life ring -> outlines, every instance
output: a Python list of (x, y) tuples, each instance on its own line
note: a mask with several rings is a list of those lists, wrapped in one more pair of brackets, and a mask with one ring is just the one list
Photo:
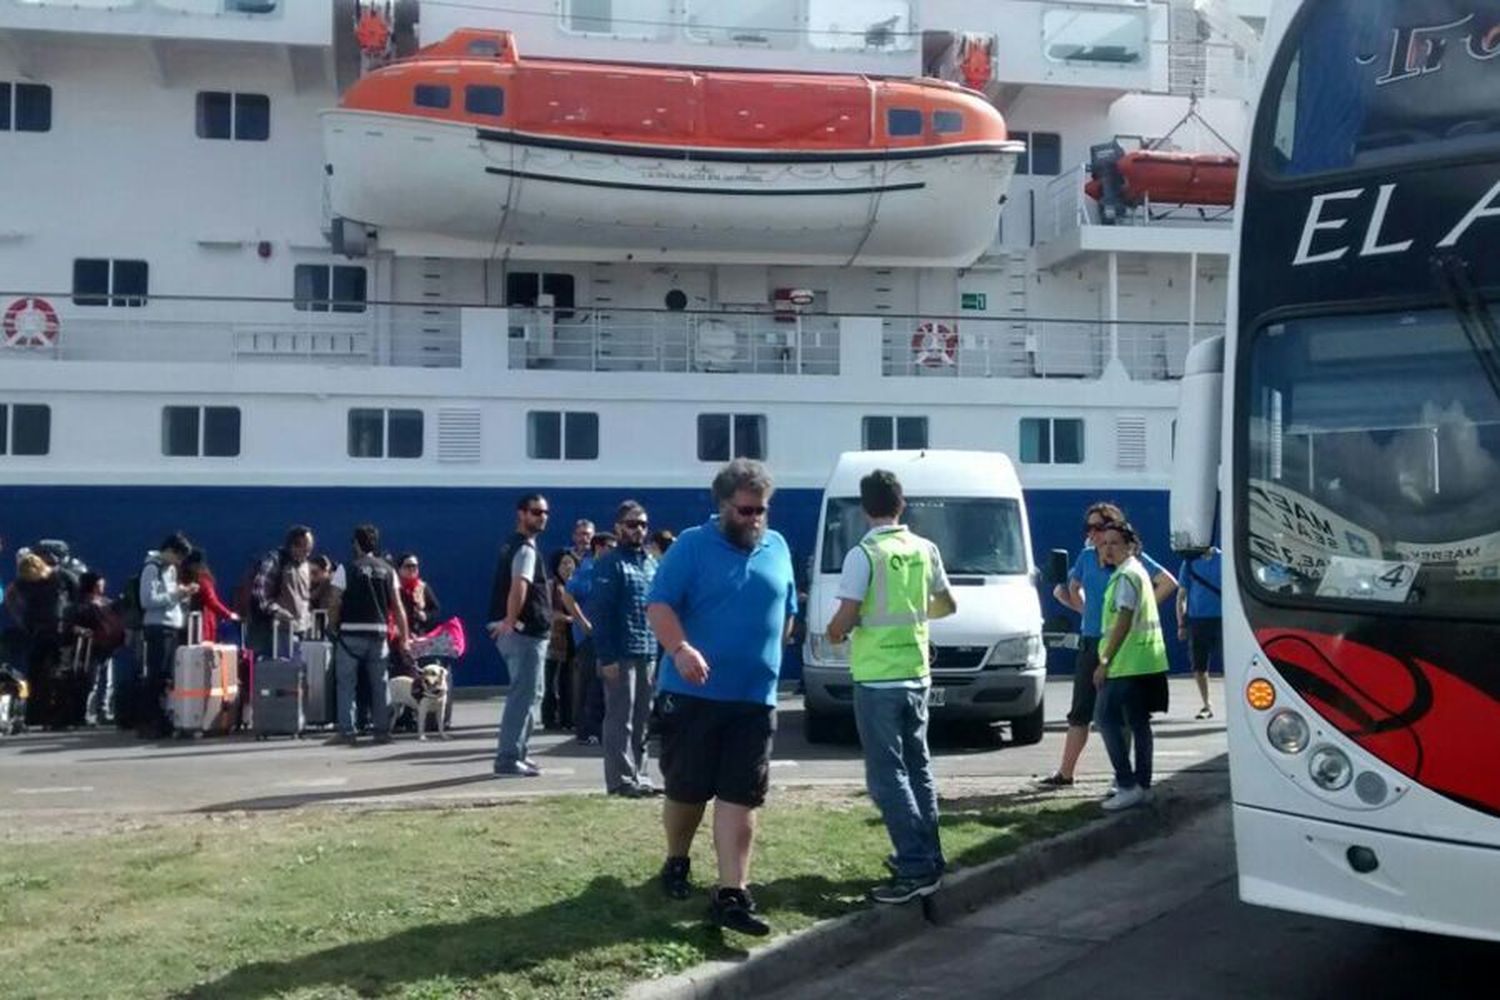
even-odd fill
[(56, 346), (60, 332), (60, 320), (53, 306), (44, 298), (20, 298), (11, 303), (4, 313), (2, 326), (5, 347), (19, 349), (48, 349)]
[(955, 326), (939, 322), (924, 322), (919, 325), (911, 340), (915, 364), (925, 367), (951, 366), (955, 364), (958, 345), (958, 334)]

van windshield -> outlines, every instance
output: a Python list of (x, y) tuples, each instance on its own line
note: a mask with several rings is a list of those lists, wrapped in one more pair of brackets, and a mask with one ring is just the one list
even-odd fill
[[(1024, 548), (1020, 504), (1014, 499), (994, 498), (908, 497), (904, 522), (916, 533), (937, 544), (948, 575), (1006, 575), (1027, 573), (1028, 565)], [(821, 561), (822, 574), (839, 574), (847, 552), (858, 544), (869, 527), (857, 498), (829, 498), (826, 505)]]

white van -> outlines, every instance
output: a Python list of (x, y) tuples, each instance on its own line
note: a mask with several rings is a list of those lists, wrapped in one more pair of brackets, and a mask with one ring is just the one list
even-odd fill
[(842, 453), (825, 487), (818, 532), (820, 543), (812, 561), (807, 609), (807, 640), (804, 651), (805, 735), (810, 742), (828, 742), (840, 727), (840, 717), (852, 717), (853, 688), (848, 665), (848, 642), (834, 647), (824, 634), (837, 605), (836, 590), (845, 553), (858, 544), (868, 527), (859, 500), (859, 479), (877, 468), (893, 471), (902, 484), (907, 506), (903, 522), (938, 546), (957, 602), (957, 614), (931, 622), (932, 687), (929, 701), (933, 719), (1008, 720), (1016, 743), (1037, 743), (1042, 737), (1046, 658), (1028, 521), (1020, 484), (1008, 456), (993, 452), (921, 450)]

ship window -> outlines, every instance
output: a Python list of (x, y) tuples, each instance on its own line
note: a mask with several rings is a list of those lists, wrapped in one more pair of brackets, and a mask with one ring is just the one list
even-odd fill
[(698, 431), (698, 460), (720, 462), (741, 457), (762, 460), (766, 458), (766, 417), (759, 414), (716, 414), (699, 414), (697, 425)]
[(890, 108), (887, 113), (887, 132), (892, 137), (900, 137), (921, 135), (923, 130), (923, 116), (921, 110), (905, 108)]
[(1018, 159), (1016, 171), (1018, 175), (1056, 176), (1061, 173), (1061, 138), (1059, 134), (1040, 132), (1013, 132), (1010, 137), (1025, 143), (1026, 147)]
[(217, 140), (268, 141), (270, 128), (270, 98), (259, 94), (204, 91), (197, 94), (196, 133), (199, 138)]
[(1141, 62), (1147, 41), (1148, 15), (1145, 11), (1118, 12), (1094, 10), (1058, 10), (1047, 11), (1043, 16), (1043, 45), (1046, 58), (1055, 62), (1074, 64), (1080, 63), (1110, 66), (1133, 65)]
[(52, 88), (46, 85), (22, 83), (0, 83), (0, 131), (46, 132), (51, 130), (52, 107)]
[(467, 54), (474, 57), (491, 58), (499, 56), (501, 49), (500, 43), (494, 39), (476, 39), (469, 42), (467, 48)]
[(363, 267), (343, 265), (303, 264), (294, 267), (294, 308), (300, 311), (329, 312), (365, 312), (367, 300), (367, 272)]
[(928, 448), (928, 421), (926, 417), (916, 416), (865, 416), (863, 420), (863, 450), (889, 450), (893, 449), (910, 450)]
[(470, 85), (465, 88), (465, 110), (469, 113), (499, 117), (504, 114), (504, 89), (498, 86)]
[(0, 404), (0, 455), (23, 456), (46, 456), (50, 450), (50, 407), (46, 405), (26, 404)]
[(73, 275), (73, 300), (75, 305), (88, 306), (139, 307), (146, 304), (149, 270), (146, 262), (137, 260), (75, 259)]
[(677, 14), (675, 0), (562, 0), (559, 4), (559, 20), (564, 31), (579, 34), (605, 34), (620, 38), (659, 38), (672, 28), (673, 15)]
[(1083, 420), (1075, 418), (1022, 418), (1020, 422), (1020, 461), (1029, 464), (1082, 464), (1084, 455)]
[(567, 320), (573, 317), (572, 309), (575, 304), (576, 284), (574, 275), (565, 273), (509, 272), (506, 277), (506, 306), (511, 307), (535, 308), (540, 294), (552, 295), (555, 312), (553, 317), (558, 320)]
[(932, 129), (935, 134), (946, 134), (959, 133), (964, 130), (964, 117), (962, 112), (956, 111), (939, 110), (932, 113)]
[(235, 457), (240, 454), (241, 412), (238, 407), (167, 406), (162, 409), (162, 455), (174, 457)]
[(348, 411), (347, 427), (348, 439), (347, 452), (351, 458), (398, 458), (409, 459), (422, 457), (424, 444), (424, 414), (422, 410), (401, 409), (353, 408)]
[(571, 460), (586, 461), (597, 460), (599, 453), (599, 414), (592, 412), (529, 411), (527, 422), (527, 453), (529, 458), (543, 460)]
[(449, 87), (445, 85), (425, 84), (418, 84), (414, 86), (413, 103), (418, 107), (441, 109), (449, 109), (451, 102), (451, 92)]

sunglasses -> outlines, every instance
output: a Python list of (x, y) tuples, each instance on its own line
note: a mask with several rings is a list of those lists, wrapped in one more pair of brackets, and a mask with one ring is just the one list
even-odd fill
[(540, 517), (547, 516), (550, 512), (550, 510), (546, 508), (532, 508), (527, 510), (528, 515)]
[(747, 518), (762, 516), (767, 513), (769, 507), (762, 505), (737, 505), (733, 508), (740, 517)]
[(649, 521), (637, 519), (635, 520), (628, 520), (621, 522), (623, 527), (635, 529), (643, 529), (648, 527)]
[(1086, 532), (1101, 530), (1106, 527), (1107, 523), (1102, 521), (1097, 522), (1093, 521), (1086, 521), (1084, 527)]
[(400, 569), (419, 569), (419, 564), (415, 562), (406, 562), (401, 565)]

